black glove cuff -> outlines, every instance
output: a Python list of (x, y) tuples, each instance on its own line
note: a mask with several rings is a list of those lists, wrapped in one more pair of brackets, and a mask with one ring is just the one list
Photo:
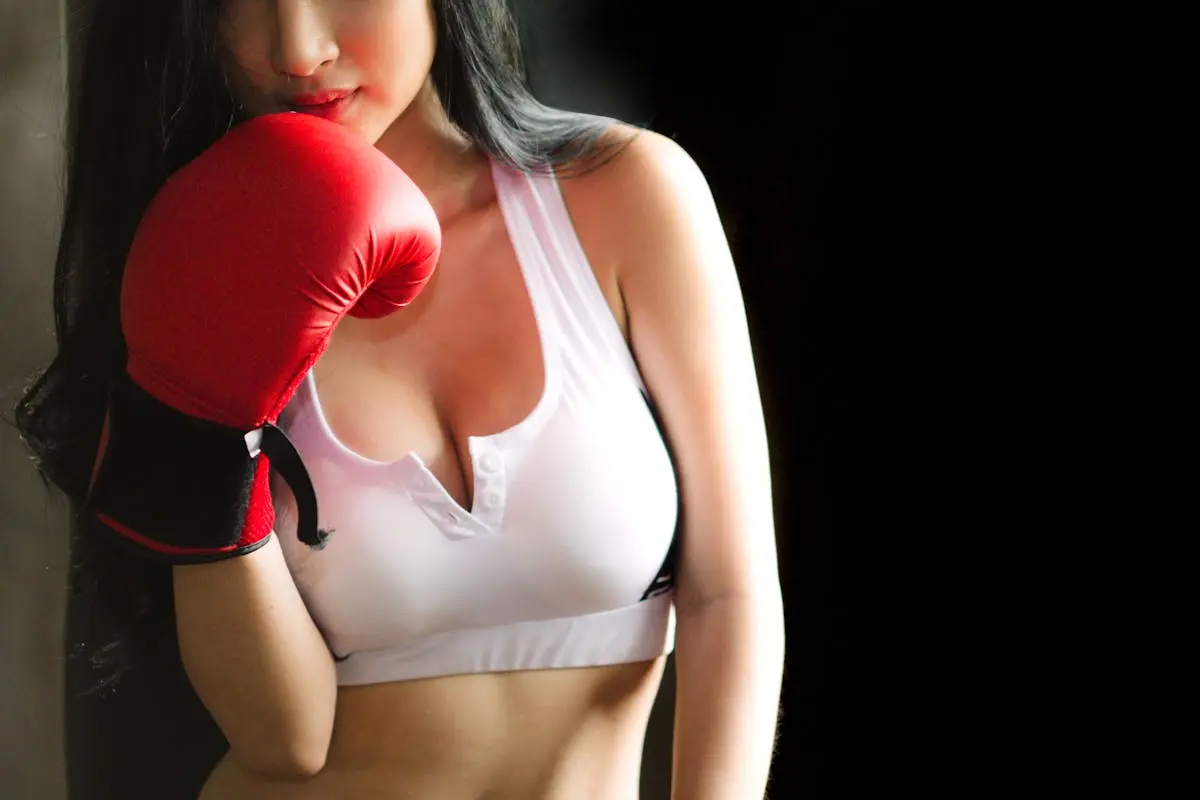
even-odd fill
[[(107, 443), (84, 510), (101, 518), (119, 537), (141, 554), (172, 563), (200, 563), (244, 555), (264, 545), (269, 537), (240, 545), (259, 456), (248, 449), (248, 432), (188, 415), (160, 402), (123, 373), (115, 382), (110, 393)], [(260, 447), (293, 488), (300, 513), (300, 538), (312, 546), (322, 546), (325, 538), (317, 533), (315, 496), (306, 470), (290, 441), (277, 426), (263, 426)]]

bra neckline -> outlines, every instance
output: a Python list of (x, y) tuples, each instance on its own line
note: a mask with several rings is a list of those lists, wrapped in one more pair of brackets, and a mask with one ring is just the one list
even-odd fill
[(543, 257), (538, 245), (536, 229), (528, 211), (514, 194), (511, 179), (502, 172), (503, 167), (492, 160), (491, 170), (501, 211), (535, 321), (543, 369), (543, 386), (538, 401), (523, 419), (498, 432), (467, 437), (467, 450), (472, 460), (472, 478), (471, 509), (466, 509), (454, 498), (414, 449), (392, 461), (373, 460), (346, 445), (333, 431), (324, 410), (311, 367), (301, 384), (323, 437), (340, 455), (360, 467), (394, 473), (440, 529), (453, 539), (498, 533), (507, 497), (503, 493), (505, 453), (536, 433), (557, 404), (560, 388), (558, 333), (545, 293), (543, 271), (539, 271)]

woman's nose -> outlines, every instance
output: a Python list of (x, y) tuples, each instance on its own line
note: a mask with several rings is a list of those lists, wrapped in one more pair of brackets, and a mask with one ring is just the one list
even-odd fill
[(275, 40), (272, 49), (272, 66), (281, 75), (300, 77), (312, 76), (324, 65), (336, 60), (339, 54), (336, 35), (331, 24), (323, 0), (276, 0)]

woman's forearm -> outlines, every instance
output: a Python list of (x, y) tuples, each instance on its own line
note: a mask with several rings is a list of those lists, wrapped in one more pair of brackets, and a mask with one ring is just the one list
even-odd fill
[(751, 800), (764, 797), (774, 750), (783, 667), (784, 634), (782, 610), (779, 602), (740, 597), (714, 600), (678, 614), (676, 633), (676, 698), (672, 800)]
[(265, 546), (245, 556), (209, 564), (173, 567), (178, 638), (182, 659), (192, 685), (230, 743), (230, 756), (246, 769), (280, 777), (313, 775), (323, 767), (331, 737), (337, 684), (332, 657), (301, 598), (283, 558), (277, 539), (273, 536)]

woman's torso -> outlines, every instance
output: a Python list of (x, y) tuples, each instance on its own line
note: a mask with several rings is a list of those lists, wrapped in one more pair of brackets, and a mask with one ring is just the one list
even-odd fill
[[(325, 769), (315, 778), (297, 782), (273, 782), (243, 773), (226, 760), (213, 775), (202, 798), (243, 798), (291, 800), (358, 798), (429, 800), (633, 800), (637, 795), (643, 736), (664, 665), (660, 659), (607, 666), (456, 675), (340, 688), (332, 743)], [(331, 433), (350, 450), (375, 461), (390, 462), (415, 452), (461, 508), (472, 508), (473, 474), (466, 439), (507, 429), (526, 418), (541, 396), (546, 376), (532, 302), (490, 181), (482, 178), (479, 205), (445, 227), (441, 263), (429, 285), (409, 308), (382, 320), (344, 319), (312, 372)], [(562, 181), (562, 192), (599, 287), (626, 341), (628, 325), (599, 209), (586, 177)]]
[(340, 689), (333, 737), (326, 766), (316, 777), (300, 781), (273, 781), (246, 774), (225, 758), (213, 774), (200, 800), (465, 800), (634, 800), (638, 795), (643, 737), (662, 673), (662, 658), (651, 662), (581, 669), (463, 675)]

